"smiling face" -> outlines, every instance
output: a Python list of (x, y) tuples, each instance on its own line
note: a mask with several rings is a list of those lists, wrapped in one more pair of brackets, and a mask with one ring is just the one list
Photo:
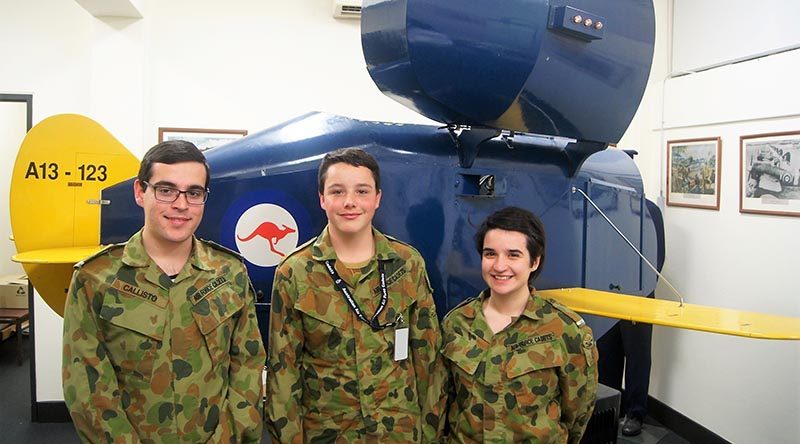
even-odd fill
[(329, 166), (326, 173), (322, 190), (320, 194), (320, 205), (325, 212), (329, 222), (329, 229), (332, 236), (340, 237), (350, 237), (360, 235), (371, 231), (371, 224), (376, 210), (380, 205), (381, 192), (377, 189), (373, 175), (369, 168), (361, 166), (354, 166), (340, 162)]
[(483, 278), (490, 290), (492, 297), (526, 297), (529, 293), (528, 283), (530, 276), (539, 266), (540, 256), (532, 259), (528, 250), (526, 236), (520, 232), (497, 229), (490, 229), (484, 236), (481, 265)]
[(204, 205), (188, 205), (185, 193), (181, 193), (174, 202), (169, 203), (156, 200), (154, 186), (167, 186), (183, 190), (197, 189), (204, 190), (206, 182), (206, 170), (204, 164), (197, 162), (183, 162), (171, 164), (157, 163), (152, 164), (150, 177), (148, 182), (151, 186), (144, 186), (139, 180), (135, 181), (134, 187), (135, 199), (138, 205), (144, 209), (145, 219), (143, 235), (146, 245), (152, 245), (161, 250), (166, 250), (182, 246), (191, 245), (191, 239), (202, 218), (204, 210)]

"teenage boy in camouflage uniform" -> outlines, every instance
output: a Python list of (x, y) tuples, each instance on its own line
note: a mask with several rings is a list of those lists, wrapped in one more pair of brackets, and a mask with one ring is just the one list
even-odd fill
[(342, 443), (383, 442), (406, 443), (435, 442), (439, 433), (444, 400), (442, 395), (443, 363), (437, 352), (441, 343), (439, 326), (423, 259), (415, 249), (383, 234), (372, 227), (372, 220), (381, 198), (379, 168), (374, 158), (362, 150), (350, 148), (328, 153), (322, 161), (318, 174), (320, 203), (328, 218), (328, 225), (319, 236), (299, 248), (278, 266), (273, 287), (269, 337), (267, 426), (275, 443), (333, 442)]
[(443, 352), (453, 381), (448, 417), (451, 430), (448, 443), (579, 443), (594, 408), (597, 386), (597, 352), (591, 330), (579, 315), (558, 303), (540, 297), (531, 285), (544, 265), (545, 235), (542, 223), (536, 216), (524, 209), (509, 207), (490, 215), (479, 228), (476, 237), (477, 250), (481, 255), (482, 276), (489, 288), (476, 297), (469, 299), (449, 312), (442, 324), (445, 344)]
[(226, 249), (193, 237), (202, 216), (208, 193), (209, 170), (203, 154), (190, 142), (170, 141), (156, 145), (144, 156), (134, 188), (135, 202), (145, 210), (145, 226), (124, 244), (111, 246), (76, 266), (64, 313), (63, 364), (64, 397), (81, 440), (94, 443), (260, 442), (262, 427), (261, 376), (265, 354), (254, 311), (254, 294), (241, 258)]

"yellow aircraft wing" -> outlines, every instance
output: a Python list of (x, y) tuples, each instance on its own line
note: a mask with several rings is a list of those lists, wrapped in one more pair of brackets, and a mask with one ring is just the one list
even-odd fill
[(555, 300), (577, 312), (658, 325), (731, 335), (762, 339), (800, 340), (800, 318), (795, 318), (729, 309), (676, 302), (581, 288), (565, 288), (537, 291), (541, 296)]
[(12, 256), (12, 261), (24, 264), (75, 264), (95, 254), (104, 248), (103, 246), (86, 246), (82, 247), (69, 247), (32, 250)]

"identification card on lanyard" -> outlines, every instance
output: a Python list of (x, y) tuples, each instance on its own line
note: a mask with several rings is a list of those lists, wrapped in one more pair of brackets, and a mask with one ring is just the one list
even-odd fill
[(408, 358), (409, 332), (409, 328), (407, 327), (395, 328), (395, 337), (394, 360), (399, 361), (404, 360)]

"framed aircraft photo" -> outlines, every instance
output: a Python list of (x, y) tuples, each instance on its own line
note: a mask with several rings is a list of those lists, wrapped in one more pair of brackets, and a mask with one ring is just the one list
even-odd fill
[(667, 205), (718, 210), (720, 199), (720, 174), (721, 138), (712, 138), (694, 139), (667, 141)]
[(740, 212), (793, 216), (800, 216), (800, 131), (740, 136)]
[(211, 129), (185, 128), (159, 127), (159, 143), (164, 141), (173, 140), (184, 140), (192, 142), (202, 151), (218, 146), (223, 145), (247, 135), (247, 130)]

